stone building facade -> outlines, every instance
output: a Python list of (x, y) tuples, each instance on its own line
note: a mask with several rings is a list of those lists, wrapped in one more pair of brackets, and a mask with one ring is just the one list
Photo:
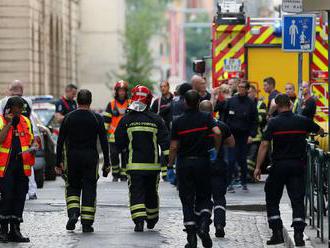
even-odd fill
[(77, 66), (77, 31), (80, 25), (79, 18), (79, 0), (0, 0), (0, 94), (4, 95), (8, 84), (15, 79), (19, 79), (25, 82), (25, 95), (36, 95), (51, 94), (55, 96), (62, 94), (64, 85), (70, 82), (76, 82), (78, 73)]

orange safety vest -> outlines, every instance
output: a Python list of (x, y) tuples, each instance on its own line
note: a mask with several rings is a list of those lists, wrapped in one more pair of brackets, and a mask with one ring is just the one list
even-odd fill
[[(20, 117), (20, 121), (17, 127), (17, 133), (19, 134), (19, 138), (21, 145), (23, 166), (24, 172), (26, 176), (31, 176), (31, 168), (35, 163), (35, 156), (29, 152), (24, 152), (29, 149), (33, 141), (33, 137), (31, 125), (30, 120), (22, 115)], [(9, 131), (6, 138), (2, 144), (0, 144), (0, 178), (5, 176), (5, 172), (9, 162), (13, 136), (14, 128), (10, 127)], [(7, 122), (4, 117), (0, 114), (0, 122), (3, 126), (7, 124)]]
[(125, 114), (127, 109), (129, 105), (129, 100), (125, 100), (123, 104), (122, 104), (118, 101), (115, 99), (111, 101), (111, 108), (112, 112), (115, 110), (119, 112), (119, 115), (117, 116), (112, 115), (111, 120), (111, 122), (108, 129), (108, 141), (111, 142), (115, 142), (115, 137), (114, 135), (117, 127), (120, 121)]

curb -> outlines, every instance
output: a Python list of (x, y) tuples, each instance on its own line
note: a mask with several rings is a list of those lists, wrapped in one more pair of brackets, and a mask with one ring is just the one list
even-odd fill
[[(291, 207), (287, 204), (281, 204), (280, 207), (281, 216), (283, 224), (283, 231), (285, 242), (285, 246), (289, 248), (291, 248), (296, 247), (294, 243), (294, 231), (292, 227), (291, 228), (292, 220), (292, 211)], [(309, 238), (306, 234), (304, 234), (305, 246), (303, 247), (309, 248), (313, 248), (312, 244)]]

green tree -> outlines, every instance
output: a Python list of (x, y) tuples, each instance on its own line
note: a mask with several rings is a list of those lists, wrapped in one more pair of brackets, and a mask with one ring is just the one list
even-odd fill
[(151, 77), (151, 72), (154, 66), (154, 63), (150, 49), (150, 43), (153, 36), (160, 35), (161, 27), (164, 21), (165, 11), (168, 0), (126, 0), (126, 20), (125, 31), (123, 35), (123, 44), (125, 63), (121, 67), (122, 74), (118, 75), (115, 74), (116, 77), (130, 82), (130, 88), (134, 87), (135, 85), (140, 84), (150, 87), (152, 90), (153, 81)]

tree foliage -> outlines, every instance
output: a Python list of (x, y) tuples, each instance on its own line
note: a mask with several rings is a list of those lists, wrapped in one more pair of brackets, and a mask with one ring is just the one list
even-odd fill
[(164, 20), (164, 13), (167, 1), (165, 0), (126, 0), (126, 19), (125, 30), (123, 36), (123, 44), (125, 63), (121, 67), (122, 75), (115, 75), (119, 78), (128, 81), (130, 84), (130, 88), (134, 87), (135, 85), (140, 84), (150, 87), (152, 90), (152, 84), (151, 73), (154, 67), (154, 63), (150, 48), (150, 43), (154, 35), (160, 34), (161, 27)]

